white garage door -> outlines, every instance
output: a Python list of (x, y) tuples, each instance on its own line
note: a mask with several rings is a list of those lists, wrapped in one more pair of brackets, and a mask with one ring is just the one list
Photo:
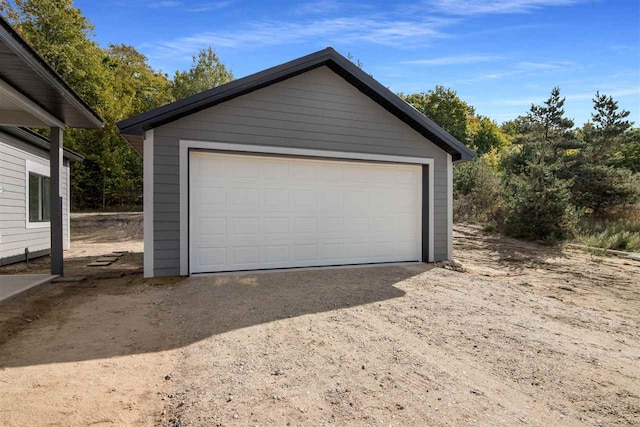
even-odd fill
[(421, 166), (411, 165), (338, 161), (226, 154), (207, 152), (191, 152), (190, 157), (190, 267), (192, 273), (406, 261), (421, 260)]

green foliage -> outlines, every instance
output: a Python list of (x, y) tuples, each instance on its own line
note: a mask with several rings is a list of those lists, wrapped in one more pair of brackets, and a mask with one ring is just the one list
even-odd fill
[(166, 75), (153, 69), (148, 65), (146, 57), (131, 46), (122, 44), (118, 45), (111, 44), (106, 51), (108, 60), (106, 64), (113, 74), (113, 81), (118, 108), (113, 113), (119, 116), (114, 119), (118, 121), (133, 115), (141, 113), (173, 101), (172, 86)]
[(640, 181), (629, 169), (617, 169), (610, 166), (586, 163), (572, 169), (573, 183), (571, 190), (573, 197), (573, 201), (577, 206), (589, 208), (595, 216), (602, 216), (616, 208), (635, 203), (640, 201)]
[(578, 227), (576, 242), (589, 246), (607, 249), (640, 252), (640, 222), (636, 219), (619, 219), (621, 220), (585, 221), (581, 221)]
[(173, 95), (176, 100), (182, 99), (194, 94), (202, 92), (233, 80), (233, 75), (219, 59), (212, 47), (198, 51), (197, 56), (193, 56), (193, 63), (190, 69), (185, 71), (176, 71), (173, 82)]
[(583, 128), (584, 139), (587, 145), (584, 155), (592, 162), (605, 162), (611, 158), (619, 147), (623, 139), (623, 135), (631, 128), (632, 123), (626, 119), (631, 113), (625, 110), (619, 111), (618, 102), (611, 97), (597, 92), (593, 101), (595, 110), (592, 114), (592, 124), (589, 126), (585, 125)]
[(487, 158), (479, 156), (470, 161), (454, 165), (453, 184), (454, 201), (455, 203), (454, 210), (457, 220), (461, 220), (485, 222), (501, 222), (502, 200), (503, 189), (498, 173), (492, 166)]
[(557, 178), (552, 167), (543, 161), (544, 155), (540, 155), (537, 159), (530, 159), (526, 173), (510, 176), (506, 182), (506, 188), (505, 197), (506, 201), (505, 214), (505, 232), (515, 237), (551, 242), (571, 236), (576, 220), (576, 214), (571, 202), (570, 181)]
[(64, 145), (85, 156), (83, 163), (72, 163), (71, 186), (73, 208), (86, 209), (141, 205), (142, 188), (142, 160), (119, 134), (116, 123), (123, 119), (173, 101), (176, 96), (187, 96), (229, 81), (233, 77), (210, 48), (199, 52), (190, 70), (176, 73), (175, 81), (171, 82), (166, 75), (148, 65), (147, 58), (131, 46), (112, 44), (104, 50), (93, 39), (93, 27), (71, 0), (17, 0), (12, 3), (0, 0), (0, 11), (16, 29), (89, 105), (97, 111), (105, 121), (103, 130), (84, 130), (70, 129), (65, 132)]
[(101, 94), (110, 91), (110, 79), (106, 78), (108, 71), (102, 65), (105, 55), (96, 42), (90, 39), (93, 35), (93, 27), (90, 23), (73, 4), (72, 0), (15, 0), (13, 8), (9, 2), (3, 2), (2, 11), (22, 37), (37, 51), (79, 95), (102, 115), (105, 106)]
[(571, 235), (575, 224), (576, 212), (572, 204), (571, 179), (561, 179), (562, 172), (566, 167), (567, 155), (566, 150), (574, 147), (575, 136), (571, 130), (573, 122), (564, 117), (564, 98), (560, 98), (560, 89), (554, 88), (548, 100), (541, 106), (532, 105), (529, 114), (517, 124), (527, 130), (519, 133), (516, 138), (519, 148), (505, 157), (504, 162), (506, 188), (505, 231), (513, 236), (539, 240), (552, 241), (565, 238)]
[(624, 147), (631, 124), (627, 119), (629, 112), (625, 110), (619, 111), (618, 103), (611, 97), (597, 93), (593, 101), (595, 111), (592, 115), (592, 122), (584, 125), (580, 131), (584, 144), (583, 148), (575, 157), (575, 161), (566, 168), (565, 175), (573, 177), (574, 183), (572, 190), (574, 203), (579, 207), (589, 209), (595, 216), (600, 217), (609, 213), (618, 208), (640, 201), (640, 184), (639, 179), (631, 170), (615, 167), (617, 154)]
[(510, 144), (509, 138), (495, 122), (489, 118), (484, 116), (469, 117), (468, 131), (470, 138), (469, 146), (475, 151), (477, 155), (483, 155), (495, 151), (500, 152), (506, 149)]
[(409, 95), (399, 94), (404, 100), (459, 140), (465, 142), (469, 140), (468, 123), (468, 117), (474, 115), (474, 109), (458, 97), (456, 92), (448, 88), (441, 86), (436, 86), (435, 90), (430, 90), (426, 92)]
[(633, 128), (623, 134), (618, 151), (615, 152), (610, 160), (610, 164), (618, 168), (625, 168), (637, 174), (640, 173), (640, 128)]

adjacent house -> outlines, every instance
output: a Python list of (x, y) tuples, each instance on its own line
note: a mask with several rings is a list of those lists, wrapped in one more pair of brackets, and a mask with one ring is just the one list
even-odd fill
[[(5, 126), (0, 126), (0, 266), (50, 254), (50, 175), (49, 154), (50, 144), (48, 139), (26, 128)], [(70, 244), (69, 214), (70, 210), (70, 162), (83, 160), (81, 156), (66, 148), (63, 152), (63, 165), (61, 183), (63, 250), (69, 249)]]
[(415, 261), (431, 262), (452, 258), (452, 163), (469, 159), (474, 155), (468, 148), (334, 50), (329, 48), (119, 122), (120, 132), (144, 158), (144, 271), (146, 277), (216, 272)]
[[(69, 245), (69, 161), (80, 160), (79, 156), (63, 148), (64, 129), (68, 127), (96, 129), (102, 128), (103, 121), (8, 23), (4, 18), (0, 17), (0, 126), (0, 185), (3, 189), (0, 193), (0, 264), (50, 252), (52, 275), (64, 275), (63, 249)], [(45, 140), (38, 135), (20, 127), (49, 129), (49, 140)]]

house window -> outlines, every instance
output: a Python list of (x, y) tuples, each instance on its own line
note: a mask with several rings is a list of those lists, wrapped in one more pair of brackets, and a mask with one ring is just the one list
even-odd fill
[(29, 222), (35, 223), (50, 222), (50, 178), (46, 176), (33, 172), (29, 172)]
[(26, 213), (26, 228), (50, 227), (50, 187), (49, 166), (38, 163), (28, 160), (25, 161)]

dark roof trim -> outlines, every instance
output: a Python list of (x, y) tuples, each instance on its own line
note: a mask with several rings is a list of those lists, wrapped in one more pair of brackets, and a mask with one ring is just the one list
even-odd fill
[(146, 131), (245, 94), (284, 80), (318, 67), (326, 65), (366, 95), (402, 120), (425, 137), (452, 155), (453, 160), (470, 160), (475, 154), (462, 143), (363, 71), (332, 48), (328, 48), (277, 66), (262, 71), (161, 107), (146, 112), (117, 123), (121, 134), (130, 141), (139, 141)]
[[(0, 130), (9, 134), (27, 143), (47, 151), (47, 153), (50, 149), (50, 143), (49, 139), (25, 127), (7, 126), (0, 126)], [(84, 157), (77, 153), (67, 148), (63, 148), (63, 157), (73, 161), (80, 162), (84, 160)]]
[(93, 124), (98, 128), (102, 128), (105, 125), (103, 120), (62, 78), (11, 26), (4, 18), (0, 16), (0, 39), (4, 41), (14, 52), (18, 56), (52, 87), (62, 94), (62, 96)]

